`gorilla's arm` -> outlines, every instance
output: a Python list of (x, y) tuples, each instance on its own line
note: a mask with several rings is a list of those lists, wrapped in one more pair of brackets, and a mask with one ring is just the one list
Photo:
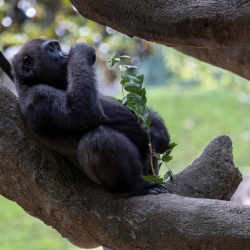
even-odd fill
[(88, 51), (84, 45), (78, 44), (72, 48), (69, 56), (68, 71), (68, 87), (66, 91), (42, 84), (31, 87), (21, 93), (21, 97), (24, 101), (21, 102), (21, 108), (31, 128), (36, 132), (42, 134), (49, 134), (58, 132), (65, 131), (79, 131), (88, 130), (99, 125), (104, 118), (104, 114), (98, 98), (98, 94), (96, 90), (94, 75), (92, 64), (87, 60), (94, 60), (90, 57), (96, 54), (92, 51)]
[(68, 107), (71, 107), (72, 113), (75, 115), (83, 116), (85, 121), (93, 122), (98, 124), (104, 118), (104, 114), (96, 87), (95, 72), (92, 66), (96, 59), (95, 50), (91, 47), (89, 47), (84, 44), (77, 44), (71, 49), (69, 62), (68, 65), (68, 78), (67, 99), (67, 103)]

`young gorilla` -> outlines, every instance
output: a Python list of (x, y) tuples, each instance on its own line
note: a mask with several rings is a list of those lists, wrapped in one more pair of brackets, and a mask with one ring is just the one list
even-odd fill
[[(145, 132), (138, 123), (135, 115), (127, 108), (112, 98), (101, 95), (96, 88), (95, 73), (93, 68), (96, 58), (95, 52), (93, 48), (83, 43), (73, 46), (68, 54), (63, 53), (58, 42), (54, 40), (38, 39), (27, 42), (13, 60), (13, 71), (19, 97), (20, 108), (28, 125), (48, 147), (58, 152), (69, 159), (77, 159), (76, 164), (91, 180), (113, 192), (125, 192), (138, 195), (150, 193), (154, 194), (168, 191), (164, 186), (144, 181), (141, 177), (150, 173), (148, 154), (148, 140)], [(163, 152), (169, 147), (169, 136), (162, 120), (156, 113), (152, 112), (152, 128), (151, 132), (153, 148), (158, 154)]]

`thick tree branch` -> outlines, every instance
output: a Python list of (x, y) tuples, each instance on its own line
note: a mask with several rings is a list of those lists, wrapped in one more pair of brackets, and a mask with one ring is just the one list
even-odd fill
[(135, 36), (176, 48), (185, 53), (209, 63), (228, 70), (248, 79), (250, 79), (249, 67), (250, 63), (249, 49), (250, 33), (250, 1), (244, 0), (222, 0), (218, 1), (210, 0), (178, 0), (104, 0), (106, 1), (98, 0), (94, 1), (90, 0), (70, 0), (82, 15), (100, 23), (111, 27), (130, 36)]
[(123, 33), (133, 36), (137, 36), (148, 40), (171, 45), (171, 46), (180, 45), (200, 47), (214, 47), (228, 46), (243, 44), (248, 45), (250, 38), (250, 2), (245, 0), (222, 0), (218, 1), (210, 0), (188, 0), (190, 1), (182, 0), (177, 1), (173, 0), (108, 0), (104, 1), (100, 0), (70, 0), (73, 4), (80, 12), (84, 16), (98, 22), (115, 28)]
[[(98, 245), (103, 245), (116, 249), (172, 249), (201, 249), (201, 245), (209, 249), (248, 249), (250, 242), (250, 210), (244, 207), (240, 208), (230, 202), (215, 200), (188, 198), (173, 194), (151, 195), (129, 198), (120, 198), (105, 191), (101, 188), (91, 183), (76, 169), (71, 167), (69, 163), (61, 157), (50, 152), (33, 139), (32, 135), (26, 128), (20, 115), (16, 99), (7, 89), (0, 87), (0, 193), (6, 197), (17, 202), (21, 206), (30, 214), (42, 220), (53, 227), (72, 242), (81, 247), (94, 247)], [(221, 136), (210, 143), (201, 156), (189, 167), (176, 177), (176, 183), (169, 184), (169, 188), (175, 193), (198, 197), (206, 197), (218, 199), (229, 199), (241, 180), (241, 176), (238, 170), (234, 167), (232, 159), (232, 147), (230, 139), (226, 136)]]

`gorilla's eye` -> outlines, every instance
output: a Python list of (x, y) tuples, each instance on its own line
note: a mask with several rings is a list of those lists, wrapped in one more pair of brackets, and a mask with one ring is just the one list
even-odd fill
[(33, 58), (30, 56), (27, 55), (23, 57), (23, 67), (27, 69), (31, 68), (33, 66), (34, 62)]
[(61, 51), (61, 49), (60, 44), (56, 41), (50, 41), (45, 44), (45, 49), (46, 49), (50, 52)]
[(54, 46), (50, 46), (47, 48), (49, 50), (47, 51), (54, 52), (55, 49)]
[(53, 43), (55, 44), (49, 44), (51, 45), (47, 48), (51, 51), (58, 50), (61, 50), (60, 45), (57, 43)]

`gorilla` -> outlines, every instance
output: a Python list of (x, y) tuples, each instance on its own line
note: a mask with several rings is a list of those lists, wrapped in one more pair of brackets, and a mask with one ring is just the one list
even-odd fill
[[(93, 66), (96, 60), (95, 50), (86, 44), (80, 43), (72, 47), (68, 53), (63, 52), (58, 41), (46, 39), (35, 39), (25, 44), (13, 59), (13, 76), (18, 92), (20, 110), (28, 126), (44, 145), (55, 151), (73, 162), (89, 179), (105, 188), (111, 192), (126, 193), (134, 195), (155, 194), (168, 192), (165, 186), (149, 182), (143, 180), (142, 175), (152, 174), (149, 162), (148, 136), (138, 122), (137, 118), (133, 112), (113, 98), (105, 96), (99, 93), (96, 86), (95, 71)], [(167, 130), (161, 118), (154, 112), (150, 110), (152, 118), (151, 137), (153, 148), (156, 153), (163, 153), (169, 146), (170, 138)], [(154, 159), (154, 165), (157, 170), (157, 159)]]

